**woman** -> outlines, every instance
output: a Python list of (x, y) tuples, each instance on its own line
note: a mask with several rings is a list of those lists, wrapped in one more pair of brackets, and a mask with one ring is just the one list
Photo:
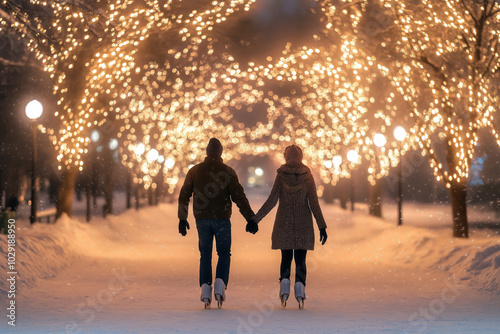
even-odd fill
[(279, 204), (272, 234), (272, 249), (280, 249), (282, 254), (280, 273), (280, 297), (282, 306), (286, 308), (286, 302), (290, 293), (290, 274), (292, 259), (295, 258), (296, 269), (295, 276), (295, 296), (299, 304), (299, 308), (303, 309), (305, 299), (306, 269), (306, 258), (307, 250), (314, 250), (314, 230), (311, 211), (315, 218), (320, 232), (320, 242), (325, 243), (327, 239), (326, 224), (319, 205), (314, 178), (309, 168), (302, 163), (303, 155), (302, 150), (296, 144), (286, 147), (284, 154), (286, 163), (277, 170), (277, 176), (271, 192), (268, 198), (254, 218), (255, 222), (259, 222), (272, 210), (279, 200)]

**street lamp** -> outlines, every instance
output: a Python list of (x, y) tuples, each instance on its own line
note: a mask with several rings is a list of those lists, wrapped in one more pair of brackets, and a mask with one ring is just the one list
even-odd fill
[(112, 138), (109, 143), (109, 149), (113, 151), (117, 149), (119, 145), (119, 143), (117, 139), (116, 138)]
[(358, 162), (357, 161), (359, 157), (359, 154), (354, 150), (350, 150), (347, 154), (347, 159), (352, 163)]
[(95, 143), (97, 143), (100, 139), (100, 134), (98, 130), (93, 130), (90, 136), (91, 141)]
[[(379, 180), (377, 180), (370, 189), (369, 200), (370, 205), (369, 206), (369, 214), (378, 217), (382, 217), (382, 205), (381, 200), (382, 197), (381, 184)], [(376, 133), (373, 139), (373, 143), (382, 151), (387, 142), (386, 136), (380, 133)], [(374, 157), (379, 165), (380, 161), (378, 159), (378, 151)]]
[[(353, 173), (354, 169), (352, 167), (351, 169), (351, 211), (354, 211), (355, 197), (354, 180)], [(350, 150), (347, 154), (347, 159), (353, 164), (358, 161), (359, 155), (355, 150)]]
[(143, 153), (144, 155), (145, 149), (145, 145), (143, 143), (139, 142), (136, 147), (135, 150), (136, 155), (141, 156)]
[(406, 130), (401, 126), (397, 126), (394, 130), (394, 136), (396, 140), (400, 143), (399, 148), (399, 152), (398, 175), (398, 226), (402, 225), (402, 204), (403, 200), (402, 187), (402, 162), (401, 145), (402, 141), (406, 138)]
[(173, 168), (173, 167), (175, 164), (175, 160), (171, 157), (170, 157), (165, 160), (165, 166), (169, 169)]
[(382, 134), (380, 133), (376, 133), (374, 137), (374, 142), (377, 147), (381, 148), (385, 145), (387, 141), (386, 137)]
[(150, 150), (147, 155), (146, 158), (149, 163), (151, 163), (155, 162), (159, 158), (159, 154), (157, 150), (153, 148), (153, 149)]
[(42, 115), (43, 111), (43, 107), (41, 103), (36, 100), (31, 100), (26, 106), (25, 111), (26, 115), (32, 122), (32, 141), (33, 139), (32, 148), (32, 164), (31, 197), (31, 208), (30, 223), (32, 224), (36, 222), (36, 216), (37, 218), (36, 209), (37, 200), (36, 193), (36, 179), (37, 175), (36, 170), (36, 162), (37, 152), (36, 145), (37, 119)]
[(335, 168), (339, 168), (341, 166), (342, 162), (342, 157), (338, 155), (337, 155), (333, 157), (332, 161), (333, 165)]
[[(138, 157), (142, 156), (145, 152), (145, 145), (141, 142), (140, 142), (136, 145), (135, 149), (135, 153)], [(139, 186), (136, 186), (135, 197), (136, 206), (136, 210), (139, 210), (140, 206), (140, 201)]]

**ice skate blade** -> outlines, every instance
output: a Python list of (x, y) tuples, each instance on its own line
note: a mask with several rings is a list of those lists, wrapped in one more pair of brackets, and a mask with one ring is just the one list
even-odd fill
[(218, 308), (221, 309), (223, 304), (223, 299), (221, 295), (217, 294), (216, 293), (215, 298), (217, 301)]
[(302, 310), (304, 309), (304, 299), (303, 299), (299, 297), (300, 298), (297, 298), (298, 303), (299, 305), (299, 309)]
[(281, 299), (281, 306), (282, 308), (286, 308), (286, 304), (288, 297), (288, 295), (287, 294), (283, 294), (280, 299)]
[(210, 301), (209, 299), (205, 299), (203, 300), (204, 304), (204, 308), (207, 309), (211, 308), (210, 307), (211, 302)]

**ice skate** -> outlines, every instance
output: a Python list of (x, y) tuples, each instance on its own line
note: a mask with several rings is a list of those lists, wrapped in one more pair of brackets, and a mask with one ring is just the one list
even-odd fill
[(304, 284), (300, 282), (296, 282), (294, 289), (296, 299), (297, 299), (299, 305), (299, 309), (304, 309), (304, 301), (306, 298), (305, 292), (305, 288)]
[(205, 303), (204, 304), (205, 309), (206, 309), (210, 308), (212, 291), (212, 287), (206, 283), (201, 286), (201, 301)]
[(226, 298), (225, 291), (226, 287), (222, 279), (220, 278), (216, 278), (214, 285), (214, 294), (216, 301), (217, 299), (218, 308), (221, 309), (222, 305)]
[(286, 278), (284, 279), (282, 279), (280, 283), (280, 290), (279, 294), (281, 302), (281, 306), (284, 308), (286, 307), (286, 303), (290, 293), (290, 280)]

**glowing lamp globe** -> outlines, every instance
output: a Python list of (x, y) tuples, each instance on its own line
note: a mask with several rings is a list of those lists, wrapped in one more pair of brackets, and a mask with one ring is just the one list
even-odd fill
[(95, 143), (97, 143), (100, 139), (100, 134), (98, 130), (93, 130), (93, 131), (90, 136), (91, 141)]
[(140, 155), (144, 154), (145, 150), (145, 145), (142, 143), (138, 143), (135, 149), (135, 153), (138, 155)]
[(167, 168), (172, 168), (175, 164), (175, 160), (173, 158), (169, 157), (167, 160), (166, 158), (165, 165)]
[(148, 152), (147, 157), (147, 159), (149, 163), (156, 161), (158, 159), (159, 155), (158, 151), (156, 149), (152, 149)]
[(32, 120), (36, 120), (37, 119), (41, 116), (43, 112), (43, 108), (42, 104), (38, 101), (36, 100), (32, 100), (26, 105), (25, 112), (28, 118)]
[(328, 160), (324, 162), (324, 166), (328, 169), (332, 167), (333, 164), (332, 161)]
[(386, 138), (383, 134), (379, 133), (376, 133), (374, 137), (374, 142), (377, 147), (381, 147), (385, 146), (386, 142), (387, 142)]
[(342, 164), (342, 157), (338, 155), (337, 155), (333, 157), (332, 161), (334, 166), (337, 168)]
[(347, 154), (347, 158), (351, 163), (355, 163), (358, 159), (359, 158), (359, 154), (354, 150), (350, 150)]
[(119, 144), (118, 140), (114, 138), (110, 140), (109, 144), (109, 148), (112, 150), (114, 150), (118, 148)]
[(262, 168), (258, 167), (255, 169), (255, 174), (258, 176), (263, 176), (264, 172)]
[(397, 126), (394, 130), (394, 135), (395, 139), (399, 141), (403, 141), (406, 137), (406, 130), (401, 126)]

